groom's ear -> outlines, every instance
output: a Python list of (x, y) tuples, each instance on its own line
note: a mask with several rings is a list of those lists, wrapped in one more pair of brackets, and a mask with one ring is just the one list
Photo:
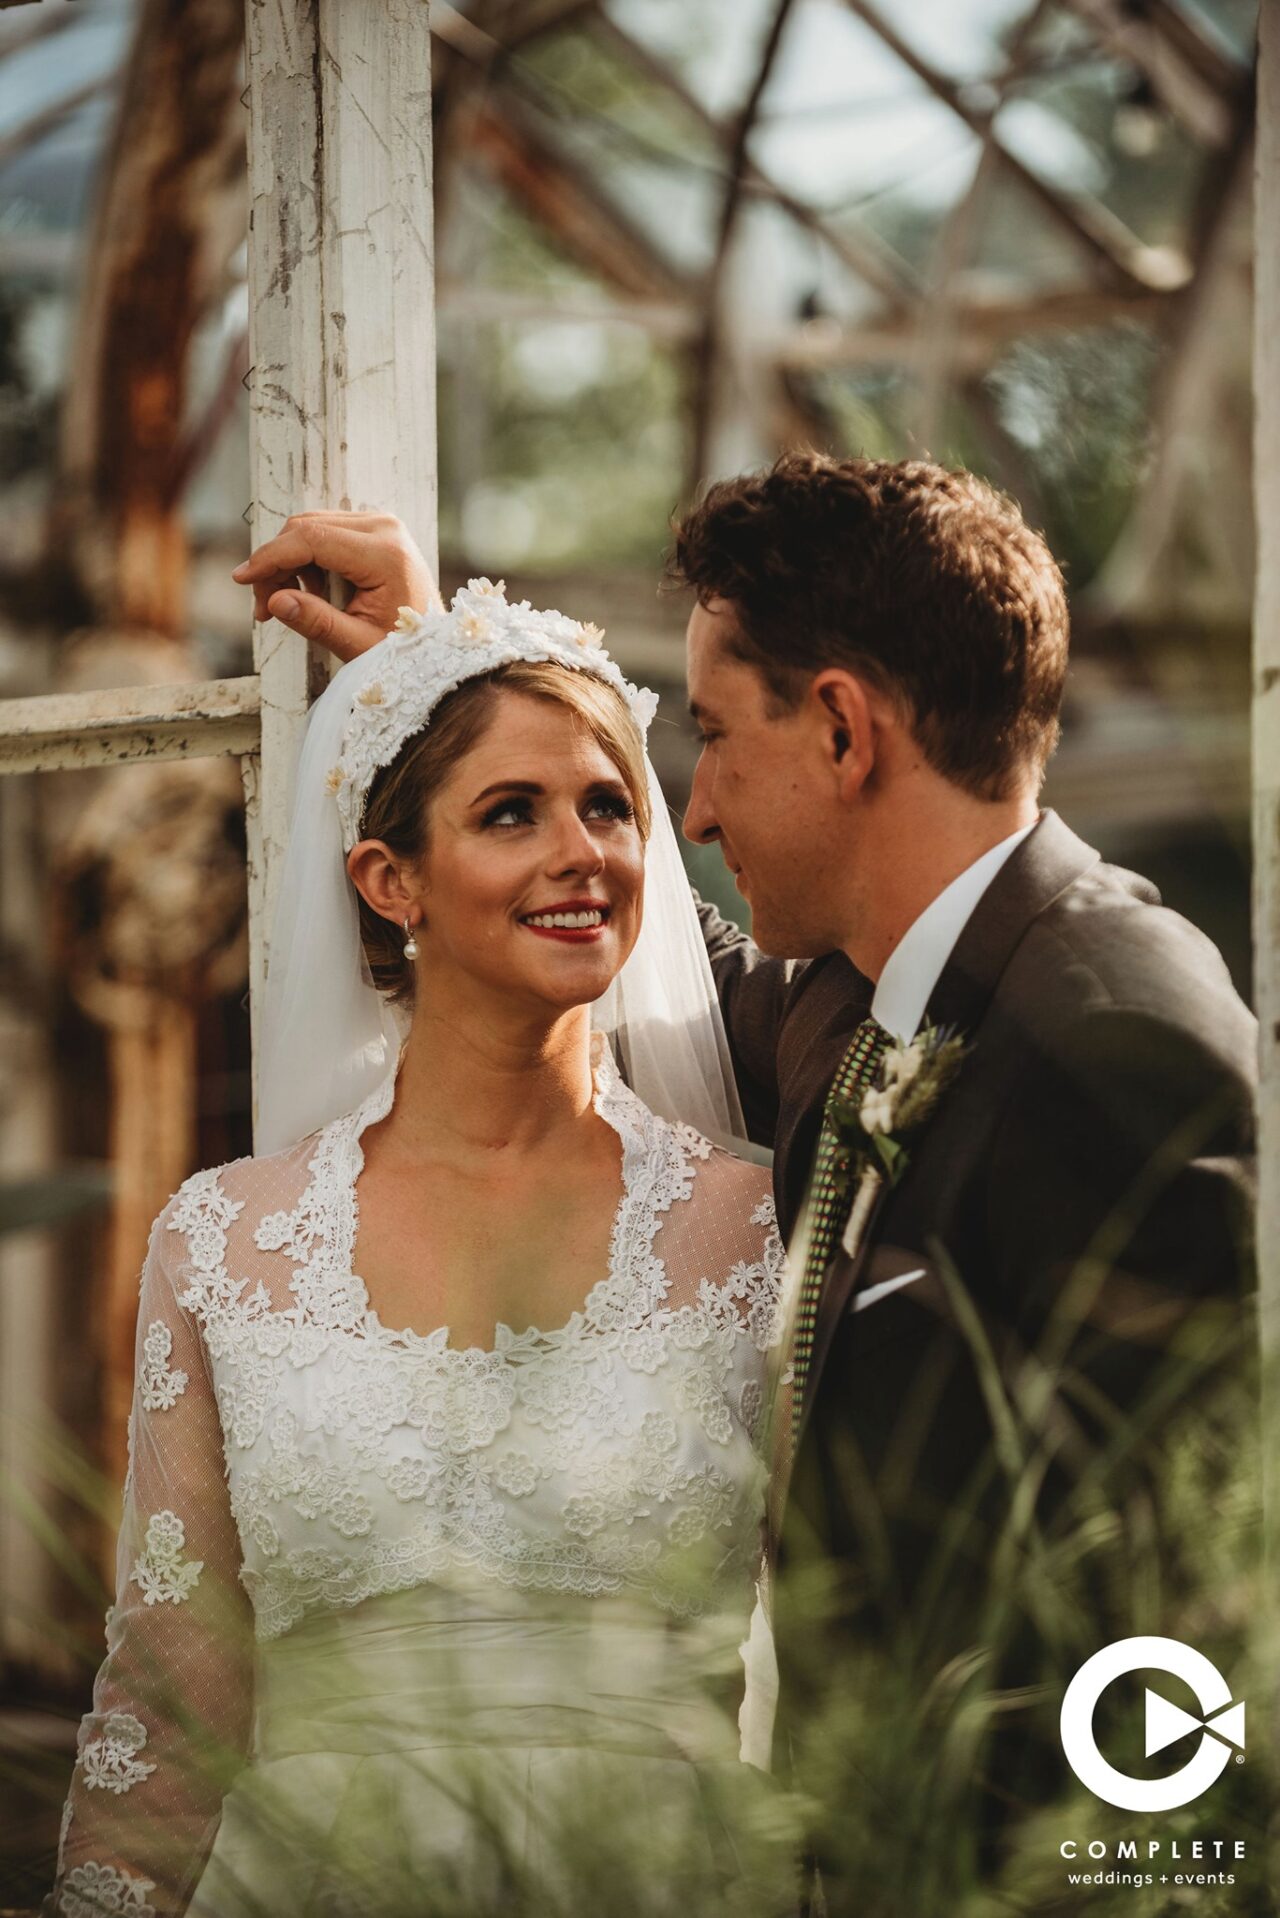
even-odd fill
[(851, 798), (862, 786), (874, 765), (875, 747), (874, 695), (861, 679), (846, 670), (833, 668), (816, 675), (810, 689), (826, 760), (837, 781), (841, 799)]

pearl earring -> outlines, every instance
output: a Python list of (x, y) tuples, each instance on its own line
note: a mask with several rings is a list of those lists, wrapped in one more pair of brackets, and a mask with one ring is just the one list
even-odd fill
[(406, 942), (403, 949), (405, 957), (411, 961), (416, 960), (419, 955), (419, 947), (407, 917), (403, 922), (406, 936)]

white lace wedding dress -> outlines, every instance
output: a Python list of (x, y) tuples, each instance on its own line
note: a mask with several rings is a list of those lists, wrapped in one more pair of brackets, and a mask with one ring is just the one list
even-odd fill
[(205, 1918), (323, 1914), (775, 1912), (785, 1907), (789, 1853), (771, 1780), (739, 1757), (740, 1647), (755, 1593), (765, 1472), (758, 1448), (768, 1355), (779, 1339), (782, 1256), (764, 1171), (653, 1115), (622, 1083), (600, 1039), (594, 1041), (595, 1106), (623, 1141), (623, 1184), (607, 1271), (561, 1328), (498, 1333), (493, 1352), (383, 1327), (352, 1267), (362, 1130), (391, 1109), (396, 1071), (360, 1106), (287, 1151), (195, 1173), (156, 1219), (143, 1276), (130, 1467), (107, 1652), (83, 1726), (50, 1910), (71, 1918), (188, 1910)]

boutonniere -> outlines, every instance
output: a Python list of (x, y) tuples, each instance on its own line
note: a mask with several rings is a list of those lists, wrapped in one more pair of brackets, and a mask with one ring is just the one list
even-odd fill
[(932, 1026), (921, 1031), (909, 1045), (888, 1047), (882, 1056), (876, 1082), (864, 1089), (856, 1100), (836, 1100), (829, 1115), (839, 1146), (834, 1169), (844, 1191), (854, 1194), (841, 1245), (850, 1258), (855, 1254), (876, 1194), (882, 1184), (896, 1185), (911, 1162), (907, 1141), (931, 1116), (970, 1048), (954, 1030)]

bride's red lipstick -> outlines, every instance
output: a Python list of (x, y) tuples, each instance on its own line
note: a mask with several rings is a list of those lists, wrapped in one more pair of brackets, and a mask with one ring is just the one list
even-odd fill
[[(609, 922), (610, 910), (608, 905), (598, 900), (576, 899), (555, 903), (539, 909), (535, 914), (522, 915), (520, 922), (524, 928), (540, 936), (569, 943), (593, 943), (600, 939)], [(548, 918), (558, 915), (599, 913), (600, 923), (583, 927), (543, 926), (530, 923), (533, 918)]]

